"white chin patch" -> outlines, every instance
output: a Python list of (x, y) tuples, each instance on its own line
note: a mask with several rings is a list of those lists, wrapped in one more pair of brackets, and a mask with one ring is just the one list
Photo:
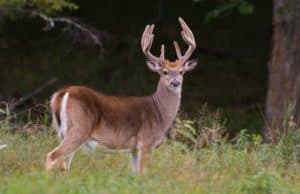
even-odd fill
[(180, 93), (181, 91), (181, 86), (179, 87), (174, 87), (170, 86), (169, 88), (172, 92), (176, 93)]

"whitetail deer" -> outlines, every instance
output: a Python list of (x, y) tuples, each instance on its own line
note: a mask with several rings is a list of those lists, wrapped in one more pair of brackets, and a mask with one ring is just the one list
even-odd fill
[(154, 37), (153, 33), (154, 25), (147, 25), (141, 39), (141, 45), (143, 52), (148, 59), (147, 64), (150, 70), (156, 72), (161, 76), (156, 90), (153, 95), (144, 97), (122, 97), (108, 96), (86, 87), (78, 86), (73, 86), (62, 89), (58, 91), (52, 96), (50, 104), (53, 118), (53, 126), (57, 129), (61, 144), (53, 150), (47, 154), (46, 167), (47, 170), (58, 167), (64, 170), (69, 170), (73, 155), (76, 150), (82, 147), (92, 148), (100, 145), (108, 151), (131, 152), (133, 170), (143, 173), (146, 172), (152, 150), (158, 146), (162, 141), (176, 116), (180, 105), (181, 95), (181, 91), (184, 73), (193, 69), (197, 64), (196, 60), (188, 60), (196, 46), (194, 36), (192, 32), (182, 18), (178, 18), (182, 28), (181, 34), (184, 41), (188, 44), (188, 48), (183, 56), (176, 40), (174, 43), (178, 59), (172, 62), (164, 58), (164, 45), (161, 46), (161, 52), (160, 57), (153, 56), (150, 51)]

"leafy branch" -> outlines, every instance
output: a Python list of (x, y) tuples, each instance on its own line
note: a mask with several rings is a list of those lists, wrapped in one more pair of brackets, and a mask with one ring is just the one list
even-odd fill
[[(249, 1), (250, 0), (218, 0), (219, 4), (212, 10), (208, 12), (204, 20), (207, 23), (211, 22), (214, 19), (230, 14), (234, 11), (238, 11), (239, 14), (244, 15), (248, 15), (253, 13), (254, 9), (253, 3), (252, 5)], [(203, 0), (192, 0), (195, 2), (200, 2)]]
[[(107, 32), (100, 31), (89, 25), (80, 21), (80, 20), (62, 16), (57, 16), (58, 13), (67, 10), (77, 10), (78, 6), (69, 0), (0, 0), (0, 12), (7, 16), (12, 15), (25, 15), (29, 17), (34, 17), (39, 18), (46, 22), (46, 26), (42, 29), (45, 31), (51, 30), (55, 27), (57, 23), (61, 23), (65, 24), (68, 29), (72, 28), (78, 32), (82, 33), (86, 38), (85, 42), (91, 42), (98, 47), (100, 51), (100, 55), (102, 55), (104, 50), (103, 44), (102, 40), (108, 36)], [(76, 37), (73, 33), (73, 37), (76, 41)]]
[(66, 10), (72, 11), (73, 10), (77, 10), (79, 7), (74, 3), (69, 0), (0, 0), (0, 8), (12, 9), (15, 8), (27, 9), (36, 10), (40, 12), (44, 13), (48, 15), (52, 14), (56, 14), (60, 12), (62, 12)]

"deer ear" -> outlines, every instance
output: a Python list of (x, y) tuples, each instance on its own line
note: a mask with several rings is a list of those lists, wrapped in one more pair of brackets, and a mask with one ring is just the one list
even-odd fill
[(186, 61), (183, 66), (184, 70), (187, 71), (191, 71), (192, 70), (197, 66), (198, 60), (194, 59), (188, 61)]
[(157, 62), (151, 60), (147, 60), (147, 62), (146, 62), (148, 67), (151, 71), (158, 72), (161, 70), (161, 65)]

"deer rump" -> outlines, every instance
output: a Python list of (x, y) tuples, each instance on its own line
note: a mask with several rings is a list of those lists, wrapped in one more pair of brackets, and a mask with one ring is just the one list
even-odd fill
[[(61, 141), (68, 135), (77, 136), (85, 136), (81, 138), (87, 139), (82, 143), (81, 147), (89, 151), (94, 151), (97, 146), (101, 147), (106, 152), (116, 152), (120, 153), (127, 152), (132, 152), (137, 146), (138, 140), (146, 137), (149, 144), (153, 144), (156, 138), (158, 131), (154, 131), (158, 128), (160, 119), (159, 114), (155, 113), (156, 109), (152, 101), (151, 97), (126, 97), (122, 98), (113, 96), (108, 96), (86, 87), (78, 86), (72, 86), (61, 90), (60, 90), (53, 95), (51, 99), (50, 104), (53, 120), (53, 126), (57, 131), (58, 136)], [(156, 127), (152, 125), (158, 125)]]

